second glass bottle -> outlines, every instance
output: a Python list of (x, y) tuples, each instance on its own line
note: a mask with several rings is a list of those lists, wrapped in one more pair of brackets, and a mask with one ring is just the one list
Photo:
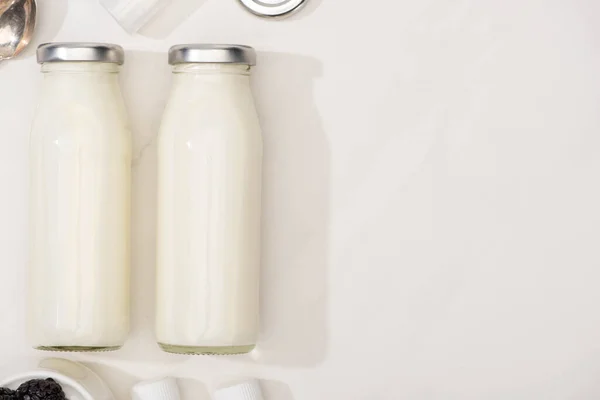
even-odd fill
[(259, 289), (262, 141), (261, 131), (250, 86), (250, 70), (255, 63), (256, 53), (248, 46), (196, 45), (183, 45), (170, 48), (169, 61), (173, 66), (173, 84), (158, 140), (157, 314), (156, 331), (159, 345), (167, 352), (197, 354), (232, 354), (249, 352), (256, 344), (259, 325)]

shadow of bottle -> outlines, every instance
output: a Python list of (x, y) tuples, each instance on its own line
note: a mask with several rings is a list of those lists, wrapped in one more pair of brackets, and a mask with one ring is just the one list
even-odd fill
[(322, 73), (321, 63), (314, 58), (282, 53), (260, 52), (253, 82), (255, 96), (263, 130), (264, 144), (263, 225), (263, 253), (261, 291), (261, 335), (257, 348), (251, 357), (259, 363), (306, 366), (318, 364), (325, 356), (327, 345), (327, 297), (330, 172), (330, 148), (314, 98), (313, 90), (315, 81)]

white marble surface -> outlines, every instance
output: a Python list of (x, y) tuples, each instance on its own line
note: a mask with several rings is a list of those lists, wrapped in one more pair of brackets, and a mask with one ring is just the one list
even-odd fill
[[(94, 0), (39, 0), (40, 24), (35, 44), (45, 41), (103, 41), (121, 43), (129, 52), (121, 79), (135, 134), (133, 238), (133, 331), (124, 350), (109, 354), (72, 356), (88, 363), (104, 377), (122, 400), (136, 380), (169, 374), (181, 377), (186, 400), (206, 400), (212, 388), (224, 379), (246, 375), (263, 379), (269, 400), (366, 399), (590, 399), (600, 397), (600, 27), (600, 3), (593, 0), (310, 0), (308, 8), (294, 19), (279, 22), (263, 21), (243, 12), (233, 0), (178, 0), (139, 35), (129, 37)], [(251, 356), (238, 358), (207, 358), (172, 356), (160, 352), (153, 341), (155, 137), (170, 80), (165, 54), (170, 45), (185, 42), (233, 42), (254, 45), (261, 53), (254, 83), (264, 126), (266, 151), (263, 305), (263, 332), (259, 350)], [(27, 152), (28, 132), (40, 79), (32, 48), (22, 58), (0, 65), (0, 222), (0, 354), (6, 372), (44, 356), (30, 349), (24, 337), (24, 293), (27, 256)]]

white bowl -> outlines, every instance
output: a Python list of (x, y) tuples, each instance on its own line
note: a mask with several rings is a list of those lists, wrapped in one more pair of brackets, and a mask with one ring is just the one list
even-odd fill
[(23, 383), (32, 379), (42, 379), (51, 378), (61, 385), (65, 393), (68, 400), (114, 400), (113, 394), (103, 381), (90, 369), (79, 363), (63, 359), (54, 358), (41, 361), (38, 369), (13, 376), (0, 382), (0, 387), (6, 387), (15, 390)]

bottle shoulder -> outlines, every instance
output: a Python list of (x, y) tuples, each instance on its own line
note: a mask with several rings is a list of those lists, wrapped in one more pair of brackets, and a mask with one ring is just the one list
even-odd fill
[(131, 136), (130, 124), (124, 102), (117, 84), (113, 87), (98, 91), (90, 90), (60, 91), (45, 87), (40, 94), (32, 122), (31, 133), (32, 137), (42, 136), (48, 138), (94, 137), (94, 140), (99, 142), (119, 138), (130, 140)]
[(215, 135), (221, 137), (252, 137), (261, 140), (261, 129), (258, 116), (253, 97), (249, 91), (240, 91), (236, 93), (207, 93), (203, 95), (196, 93), (173, 93), (166, 106), (162, 120), (159, 136), (166, 138), (190, 138)]

